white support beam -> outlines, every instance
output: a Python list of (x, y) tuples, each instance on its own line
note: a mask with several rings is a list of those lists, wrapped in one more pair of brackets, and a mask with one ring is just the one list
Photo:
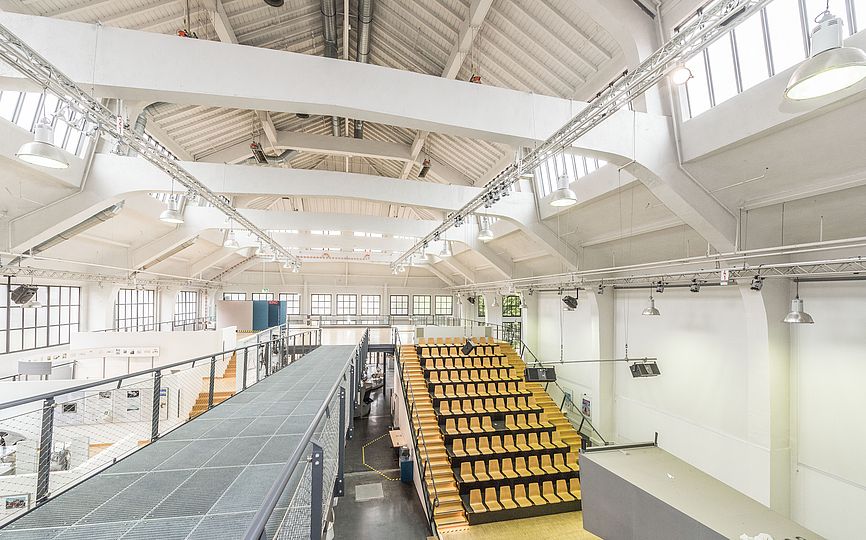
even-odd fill
[(275, 127), (269, 112), (265, 111), (256, 111), (256, 114), (262, 128), (263, 132), (269, 143), (272, 152), (276, 152), (278, 143), (277, 131)]
[(444, 282), (446, 286), (452, 287), (457, 285), (451, 278), (442, 272), (433, 264), (427, 264), (425, 266), (429, 271), (435, 275)]
[(174, 250), (174, 249), (195, 238), (202, 229), (201, 226), (191, 223), (185, 222), (166, 234), (142, 246), (132, 249), (130, 253), (130, 267), (137, 269), (141, 269)]
[(410, 159), (405, 163), (401, 173), (400, 178), (405, 179), (407, 178), (416, 162), (429, 133), (428, 131), (419, 131), (416, 135), (410, 147)]
[(231, 267), (221, 271), (209, 279), (221, 281), (227, 281), (233, 277), (238, 275), (254, 265), (260, 262), (259, 258), (253, 255), (239, 262)]
[(189, 275), (193, 277), (200, 277), (201, 274), (207, 270), (219, 264), (237, 253), (237, 250), (228, 248), (221, 247), (210, 254), (192, 263), (189, 269)]
[(472, 0), (470, 4), (468, 16), (461, 24), (458, 31), (458, 38), (447, 61), (443, 70), (442, 77), (448, 79), (455, 79), (459, 72), (466, 57), (470, 51), (474, 40), (493, 3), (493, 0)]
[(212, 22), (217, 35), (222, 42), (235, 44), (239, 43), (236, 35), (223, 5), (222, 0), (208, 0), (206, 5), (207, 9), (211, 16)]
[(453, 258), (455, 257), (449, 257), (442, 260), (442, 264), (450, 267), (456, 272), (462, 276), (466, 280), (470, 283), (478, 283), (474, 272), (458, 261)]

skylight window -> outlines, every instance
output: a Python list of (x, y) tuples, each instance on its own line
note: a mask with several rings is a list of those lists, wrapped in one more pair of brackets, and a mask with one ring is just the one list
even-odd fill
[(342, 235), (342, 232), (337, 230), (311, 230), (309, 234), (315, 235), (334, 236), (338, 236)]
[(382, 238), (384, 234), (378, 233), (362, 232), (358, 231), (354, 231), (352, 236), (359, 237), (381, 238)]

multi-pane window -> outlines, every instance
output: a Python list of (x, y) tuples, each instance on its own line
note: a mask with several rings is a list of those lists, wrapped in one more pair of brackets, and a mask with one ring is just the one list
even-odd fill
[(252, 301), (273, 301), (274, 297), (273, 293), (267, 292), (269, 293), (252, 293)]
[(435, 315), (447, 315), (449, 316), (453, 314), (453, 296), (435, 296)]
[(486, 316), (486, 310), (485, 301), (483, 296), (480, 295), (476, 297), (477, 317), (483, 320)]
[[(10, 299), (10, 287), (3, 283), (0, 287), (0, 353), (13, 352), (41, 348), (69, 343), (70, 332), (79, 330), (80, 302), (80, 287), (54, 286), (36, 286), (37, 292), (33, 300), (37, 303), (33, 308), (15, 304)], [(11, 291), (19, 286), (12, 285)]]
[(332, 298), (330, 294), (311, 294), (311, 314), (316, 315), (331, 315), (331, 308)]
[(409, 295), (392, 295), (390, 298), (390, 315), (395, 316), (409, 316)]
[(174, 321), (176, 323), (186, 323), (191, 322), (198, 318), (198, 292), (194, 291), (179, 291), (176, 299)]
[(21, 92), (5, 90), (0, 93), (0, 117), (10, 121), (27, 130), (33, 131), (38, 120), (44, 115), (51, 121), (54, 128), (54, 145), (82, 158), (87, 151), (89, 140), (82, 132), (83, 122), (80, 114), (68, 110), (58, 115), (62, 107), (57, 97), (49, 92), (43, 94), (39, 92)]
[[(720, 103), (776, 74), (783, 72), (807, 58), (809, 51), (809, 34), (816, 25), (815, 18), (827, 8), (827, 0), (775, 0), (737, 26), (730, 32), (685, 63), (693, 75), (680, 95), (684, 97), (684, 115), (688, 118), (693, 118)], [(829, 0), (830, 13), (841, 18), (849, 36), (866, 27), (866, 0)]]
[(357, 295), (351, 294), (337, 294), (336, 304), (337, 310), (336, 315), (357, 315)]
[(378, 295), (361, 295), (361, 315), (373, 316), (377, 316), (381, 315), (381, 297)]
[(502, 317), (521, 317), (521, 303), (519, 295), (507, 295), (502, 298)]
[(521, 322), (517, 321), (504, 321), (502, 325), (503, 335), (504, 340), (515, 345), (519, 344), (522, 338), (521, 334), (522, 328)]
[(155, 291), (151, 290), (129, 289), (119, 289), (115, 306), (115, 329), (122, 331), (143, 331), (156, 329)]
[(570, 182), (574, 181), (593, 172), (608, 163), (602, 160), (566, 153), (562, 153), (548, 159), (535, 169), (534, 174), (537, 185), (539, 196), (543, 197), (548, 195), (557, 189), (557, 179), (563, 175), (567, 176)]
[(246, 301), (246, 293), (223, 292), (223, 301)]
[(430, 295), (413, 295), (413, 308), (412, 312), (414, 316), (425, 315), (432, 315), (432, 303)]
[(300, 294), (296, 293), (279, 293), (279, 301), (286, 301), (286, 311), (288, 315), (296, 315), (300, 314)]

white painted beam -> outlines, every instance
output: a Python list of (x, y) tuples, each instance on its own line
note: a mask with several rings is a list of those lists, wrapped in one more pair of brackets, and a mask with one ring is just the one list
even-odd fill
[(270, 149), (275, 152), (278, 144), (277, 132), (269, 112), (265, 111), (256, 111), (256, 114), (264, 134), (268, 141), (270, 146)]
[(207, 270), (219, 264), (230, 257), (236, 254), (237, 250), (221, 247), (210, 254), (197, 260), (190, 265), (189, 274), (192, 277), (198, 277)]
[(238, 39), (233, 28), (223, 5), (222, 0), (207, 0), (206, 6), (211, 16), (213, 25), (219, 39), (223, 42), (237, 44)]
[(426, 264), (424, 267), (444, 282), (446, 286), (452, 287), (457, 285), (451, 278), (436, 268), (434, 264)]
[(238, 275), (261, 261), (255, 256), (251, 256), (226, 269), (221, 271), (208, 279), (214, 279), (220, 281), (227, 281), (233, 277)]

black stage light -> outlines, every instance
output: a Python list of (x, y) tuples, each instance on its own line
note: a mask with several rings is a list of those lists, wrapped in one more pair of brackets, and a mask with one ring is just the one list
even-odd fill
[(562, 301), (565, 305), (567, 310), (572, 311), (576, 309), (578, 305), (578, 299), (569, 295), (567, 295), (562, 298)]
[(475, 347), (475, 346), (471, 341), (470, 339), (467, 339), (466, 343), (461, 347), (461, 351), (463, 355), (467, 355), (467, 356), (471, 354)]
[(654, 377), (661, 374), (656, 361), (643, 361), (641, 362), (637, 362), (631, 365), (630, 368), (631, 373), (634, 378)]

